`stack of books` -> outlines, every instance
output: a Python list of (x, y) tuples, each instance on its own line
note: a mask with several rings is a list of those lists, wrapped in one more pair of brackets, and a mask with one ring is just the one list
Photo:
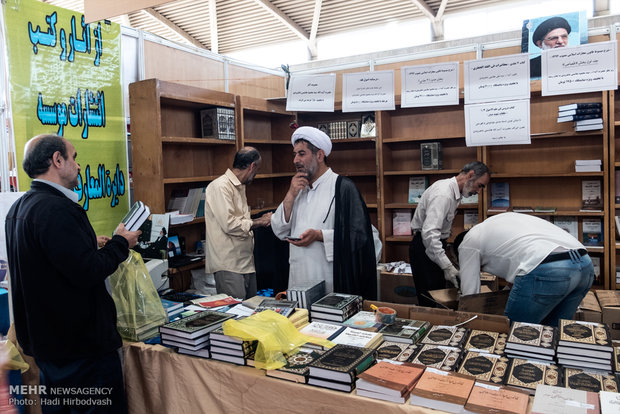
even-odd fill
[(457, 347), (462, 347), (469, 335), (470, 331), (468, 328), (445, 325), (433, 325), (428, 331), (425, 337), (421, 340), (421, 344), (439, 345)]
[(308, 384), (340, 391), (351, 392), (355, 387), (355, 383), (357, 376), (371, 366), (375, 362), (374, 351), (371, 349), (339, 344), (330, 349), (310, 364)]
[(162, 304), (167, 314), (167, 322), (172, 321), (181, 315), (184, 310), (183, 303), (179, 302), (172, 301), (161, 298)]
[(558, 106), (558, 115), (557, 122), (574, 122), (575, 131), (603, 130), (602, 107), (602, 103), (598, 102), (587, 102), (585, 103), (575, 103)]
[(540, 362), (519, 358), (515, 358), (510, 361), (508, 372), (506, 375), (505, 385), (517, 387), (531, 394), (535, 394), (536, 388), (539, 384), (553, 386), (558, 386), (562, 384), (562, 378), (563, 372), (562, 368), (551, 362)]
[(321, 298), (325, 296), (325, 281), (320, 281), (320, 282), (310, 286), (306, 286), (292, 287), (287, 290), (287, 299), (298, 302), (298, 306), (302, 308), (309, 309), (312, 304)]
[(310, 308), (312, 321), (335, 322), (343, 322), (361, 310), (362, 302), (362, 297), (357, 295), (336, 293), (330, 293), (312, 304)]
[(279, 300), (272, 298), (267, 298), (262, 301), (255, 309), (255, 313), (261, 312), (265, 310), (271, 310), (280, 314), (288, 318), (294, 311), (297, 306), (297, 301), (285, 300)]
[(599, 159), (593, 159), (591, 160), (575, 160), (575, 172), (600, 172), (601, 170), (602, 161)]
[(464, 351), (474, 351), (491, 353), (503, 356), (506, 344), (507, 336), (508, 334), (482, 330), (472, 330), (464, 346)]
[(618, 381), (614, 375), (614, 374), (581, 369), (567, 368), (564, 371), (564, 387), (572, 389), (597, 393), (601, 391), (618, 392), (619, 386)]
[(150, 215), (150, 211), (149, 207), (145, 205), (142, 201), (136, 201), (128, 212), (121, 221), (125, 226), (128, 231), (137, 231)]
[(490, 383), (499, 385), (504, 384), (510, 361), (506, 356), (499, 355), (486, 352), (474, 351), (465, 351), (464, 359), (457, 372), (461, 374), (474, 376), (477, 380), (486, 381)]
[(231, 315), (219, 312), (206, 310), (189, 316), (185, 318), (165, 324), (159, 328), (162, 344), (168, 346), (177, 347), (179, 353), (209, 358), (209, 346), (210, 332), (221, 326), (224, 321), (234, 317)]
[(525, 414), (528, 412), (529, 398), (529, 393), (520, 390), (498, 385), (492, 385), (482, 382), (476, 381), (471, 391), (464, 408), (464, 413), (492, 413), (515, 414)]
[(308, 349), (304, 349), (293, 355), (287, 357), (286, 363), (283, 367), (276, 369), (270, 369), (266, 370), (266, 375), (272, 377), (299, 383), (307, 383), (309, 375), (309, 365), (324, 353), (325, 351)]
[(376, 349), (376, 360), (391, 360), (399, 362), (409, 362), (415, 355), (419, 349), (419, 345), (384, 340), (384, 342)]
[(592, 322), (569, 320), (561, 319), (559, 323), (559, 340), (557, 348), (557, 357), (558, 363), (565, 367), (575, 368), (579, 368), (609, 372), (613, 370), (612, 364), (613, 350), (609, 328), (606, 324)]
[(411, 362), (442, 370), (443, 371), (457, 371), (463, 356), (463, 351), (460, 347), (428, 344), (419, 344), (419, 347)]
[(365, 371), (359, 374), (356, 383), (356, 394), (362, 396), (399, 403), (404, 403), (408, 398), (413, 388), (425, 370), (424, 366), (407, 363), (397, 363), (385, 361), (380, 361)]
[(535, 394), (531, 411), (533, 413), (601, 413), (598, 393), (545, 385), (540, 384), (537, 388)]
[(309, 324), (309, 313), (307, 309), (301, 308), (295, 308), (294, 312), (288, 316), (289, 321), (299, 330)]
[(210, 333), (210, 346), (211, 358), (214, 359), (239, 365), (248, 365), (248, 360), (253, 360), (253, 356), (258, 345), (258, 341), (243, 341), (242, 339), (229, 335), (225, 335), (222, 327), (221, 326)]
[(147, 318), (142, 315), (132, 315), (132, 317), (123, 317), (121, 313), (118, 318), (117, 329), (120, 335), (125, 339), (132, 341), (143, 341), (157, 336), (158, 332), (160, 326), (166, 323), (166, 317), (162, 317), (159, 319), (146, 321)]
[(358, 329), (374, 332), (376, 332), (385, 326), (381, 322), (377, 322), (375, 313), (368, 311), (360, 311), (354, 315), (350, 318), (342, 322), (342, 326), (347, 326)]
[(505, 352), (508, 357), (515, 358), (523, 358), (546, 363), (553, 363), (555, 355), (558, 337), (556, 328), (549, 326), (538, 324), (519, 322), (513, 322), (506, 343)]

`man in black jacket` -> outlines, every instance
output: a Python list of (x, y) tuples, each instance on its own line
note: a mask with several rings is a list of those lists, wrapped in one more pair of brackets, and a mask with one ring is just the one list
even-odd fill
[(28, 141), (24, 150), (23, 169), (33, 180), (30, 190), (13, 204), (7, 216), (5, 225), (14, 319), (17, 338), (25, 353), (33, 356), (40, 370), (40, 380), (47, 394), (40, 396), (53, 399), (52, 391), (65, 392), (58, 405), (42, 405), (43, 412), (85, 412), (87, 408), (97, 404), (97, 412), (122, 413), (127, 411), (119, 351), (122, 341), (116, 329), (116, 311), (114, 303), (105, 286), (105, 279), (127, 258), (130, 248), (136, 244), (140, 231), (132, 232), (126, 230), (123, 224), (119, 224), (113, 237), (96, 236), (85, 212), (77, 202), (77, 194), (71, 190), (78, 184), (80, 166), (76, 161), (77, 153), (70, 141), (56, 135), (39, 135)]

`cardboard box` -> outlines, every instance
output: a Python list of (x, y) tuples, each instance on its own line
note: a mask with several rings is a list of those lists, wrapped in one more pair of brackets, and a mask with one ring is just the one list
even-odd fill
[(405, 304), (418, 304), (417, 295), (412, 275), (407, 273), (398, 274), (389, 272), (380, 272), (380, 291), (379, 299), (384, 302), (400, 303)]
[(480, 294), (469, 295), (461, 297), (458, 304), (458, 311), (483, 313), (484, 314), (504, 315), (506, 304), (511, 291), (507, 290), (503, 290), (484, 292), (486, 286), (482, 286)]
[(600, 323), (602, 322), (602, 310), (600, 305), (594, 292), (593, 291), (589, 291), (580, 304), (578, 308), (574, 318), (575, 320)]
[(498, 277), (489, 273), (485, 272), (481, 272), (480, 275), (481, 282), (481, 286), (487, 286), (491, 291), (495, 291), (499, 290), (499, 286)]
[[(459, 303), (458, 292), (456, 288), (450, 288), (448, 289), (441, 289), (429, 291), (430, 294), (433, 300), (440, 305), (440, 307), (457, 310)], [(486, 286), (481, 286), (481, 293), (488, 293), (492, 291)]]
[(596, 295), (602, 310), (602, 322), (608, 325), (609, 327), (612, 339), (620, 339), (620, 291), (602, 290), (596, 290)]
[(398, 304), (364, 300), (363, 307), (364, 310), (370, 311), (370, 303), (379, 307), (384, 306), (391, 307), (397, 311), (397, 317), (428, 321), (434, 325), (455, 325), (463, 323), (465, 328), (486, 330), (503, 333), (508, 333), (510, 328), (510, 320), (504, 316), (498, 315), (488, 315), (480, 313), (456, 311), (447, 309), (443, 309), (423, 307), (412, 305)]

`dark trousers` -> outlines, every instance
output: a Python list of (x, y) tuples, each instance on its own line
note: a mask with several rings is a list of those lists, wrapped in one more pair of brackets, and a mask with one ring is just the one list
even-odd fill
[[(418, 302), (419, 306), (436, 307), (436, 303), (430, 299), (429, 290), (442, 289), (446, 287), (443, 271), (440, 267), (427, 256), (420, 232), (416, 232), (409, 247), (409, 255)], [(445, 241), (442, 242), (445, 249)]]
[(43, 414), (58, 413), (76, 414), (95, 413), (124, 414), (128, 412), (127, 403), (124, 386), (122, 368), (119, 354), (116, 350), (95, 358), (51, 362), (35, 360), (40, 370), (40, 384), (46, 386), (46, 391), (40, 395)]

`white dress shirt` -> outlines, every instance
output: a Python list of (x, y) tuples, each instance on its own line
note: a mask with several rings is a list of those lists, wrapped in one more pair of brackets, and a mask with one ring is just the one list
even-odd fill
[(466, 235), (459, 248), (459, 259), (462, 295), (466, 295), (480, 293), (480, 270), (493, 274), (512, 283), (516, 276), (528, 274), (535, 268), (551, 253), (585, 248), (580, 242), (564, 230), (547, 221), (537, 217), (525, 214), (509, 212), (493, 216), (474, 226)]
[(414, 232), (421, 231), (421, 235), (427, 256), (442, 269), (448, 267), (451, 263), (444, 250), (441, 241), (442, 239), (446, 239), (450, 236), (452, 224), (458, 206), (461, 199), (461, 195), (456, 178), (456, 176), (451, 178), (437, 181), (425, 190), (417, 207), (416, 207), (414, 216), (411, 222), (411, 227)]

